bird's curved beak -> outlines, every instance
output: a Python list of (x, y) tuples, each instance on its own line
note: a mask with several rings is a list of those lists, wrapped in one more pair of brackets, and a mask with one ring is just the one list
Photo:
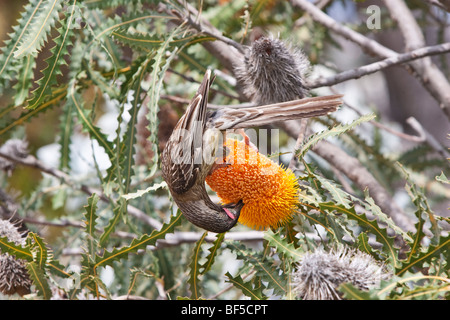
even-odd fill
[[(240, 200), (236, 203), (232, 203), (224, 205), (223, 208), (226, 213), (232, 220), (236, 220), (237, 221), (240, 215), (241, 209), (243, 208), (244, 204), (242, 200)], [(235, 210), (235, 214), (234, 214), (228, 209), (233, 209)]]

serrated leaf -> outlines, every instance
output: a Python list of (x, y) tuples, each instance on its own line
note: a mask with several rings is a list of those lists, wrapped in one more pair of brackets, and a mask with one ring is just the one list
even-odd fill
[(307, 151), (320, 141), (330, 137), (336, 136), (346, 132), (346, 131), (350, 130), (364, 122), (372, 121), (376, 116), (373, 114), (369, 114), (361, 117), (348, 124), (344, 125), (344, 124), (336, 126), (330, 129), (325, 130), (309, 137), (303, 144), (296, 154), (299, 159), (303, 158)]
[(438, 244), (434, 245), (430, 245), (427, 250), (419, 252), (416, 256), (411, 256), (409, 261), (403, 263), (401, 267), (396, 268), (395, 274), (400, 275), (414, 267), (418, 268), (422, 267), (425, 262), (430, 262), (432, 258), (440, 254), (445, 254), (447, 264), (450, 264), (450, 234), (445, 237), (441, 236)]
[(29, 276), (35, 286), (38, 293), (41, 296), (46, 300), (50, 299), (52, 295), (50, 287), (48, 283), (47, 277), (45, 273), (44, 269), (40, 268), (35, 262), (31, 262), (26, 265)]
[(92, 267), (95, 274), (97, 268), (112, 265), (112, 263), (128, 256), (128, 254), (137, 252), (139, 249), (143, 249), (147, 246), (155, 244), (157, 240), (162, 239), (169, 233), (173, 232), (175, 227), (179, 225), (182, 220), (182, 215), (180, 211), (176, 216), (172, 216), (171, 220), (166, 224), (162, 226), (161, 230), (157, 230), (153, 231), (150, 235), (143, 235), (138, 239), (134, 239), (130, 245), (118, 249), (116, 248), (111, 251), (107, 251), (101, 256), (96, 255), (94, 264)]
[(172, 48), (172, 52), (167, 57), (167, 49), (174, 36), (178, 31), (178, 27), (170, 34), (166, 40), (157, 51), (154, 58), (155, 60), (153, 67), (149, 89), (147, 93), (149, 100), (147, 118), (149, 122), (148, 129), (150, 133), (149, 140), (151, 143), (153, 155), (153, 163), (150, 169), (151, 176), (156, 171), (158, 164), (158, 159), (159, 155), (157, 134), (158, 130), (158, 119), (157, 115), (159, 110), (159, 100), (161, 91), (163, 84), (164, 75), (168, 68), (171, 62), (175, 57), (178, 51), (178, 48)]
[[(114, 39), (122, 43), (130, 46), (134, 48), (151, 50), (157, 48), (166, 41), (159, 34), (157, 35), (137, 33), (136, 32), (132, 33), (126, 29), (122, 28), (118, 28), (111, 33)], [(174, 38), (169, 44), (169, 46), (173, 46), (182, 47), (187, 46), (205, 41), (215, 41), (216, 39), (212, 37), (208, 36), (200, 36), (197, 34), (190, 35), (179, 38), (174, 37)]]
[(389, 236), (384, 228), (380, 227), (376, 219), (372, 220), (372, 221), (368, 219), (365, 213), (357, 214), (354, 208), (355, 207), (347, 208), (342, 205), (338, 205), (331, 202), (319, 204), (322, 210), (331, 211), (335, 210), (344, 214), (349, 218), (356, 221), (358, 225), (366, 229), (370, 232), (376, 236), (377, 240), (385, 246), (389, 255), (391, 262), (395, 268), (400, 266), (397, 255), (397, 250), (394, 246), (394, 238)]
[(293, 260), (294, 261), (299, 261), (302, 257), (302, 252), (295, 248), (294, 244), (286, 242), (286, 239), (282, 238), (280, 233), (275, 233), (271, 230), (269, 230), (264, 233), (264, 239), (267, 240), (269, 245), (275, 248), (278, 253), (282, 253), (285, 257)]
[(18, 126), (23, 125), (23, 123), (29, 121), (35, 117), (39, 114), (46, 111), (62, 100), (66, 95), (66, 93), (62, 91), (55, 92), (53, 96), (50, 99), (50, 100), (42, 104), (36, 109), (23, 112), (18, 118), (10, 122), (5, 123), (5, 126), (0, 128), (0, 136), (15, 129)]
[(201, 296), (199, 280), (200, 270), (201, 266), (200, 265), (201, 251), (201, 247), (204, 242), (208, 232), (204, 232), (201, 238), (197, 242), (194, 248), (193, 252), (191, 256), (191, 262), (189, 266), (190, 270), (190, 275), (188, 281), (189, 286), (190, 284), (191, 298), (192, 299), (198, 300)]
[(228, 279), (226, 282), (233, 284), (234, 287), (241, 290), (244, 295), (248, 297), (252, 300), (265, 300), (268, 298), (262, 293), (263, 287), (255, 288), (254, 287), (251, 281), (245, 282), (244, 281), (240, 275), (233, 277), (228, 271), (225, 275)]
[(16, 257), (18, 259), (23, 259), (28, 261), (32, 261), (33, 259), (33, 255), (31, 251), (28, 247), (22, 247), (21, 245), (17, 245), (13, 242), (9, 241), (7, 237), (0, 237), (0, 252), (9, 254)]
[(85, 212), (84, 214), (85, 230), (87, 234), (87, 245), (89, 249), (89, 253), (92, 255), (95, 254), (97, 245), (95, 239), (96, 239), (95, 235), (96, 231), (96, 220), (98, 217), (96, 213), (97, 208), (97, 204), (99, 200), (99, 196), (95, 193), (90, 197), (88, 199), (88, 205), (84, 206)]
[(350, 283), (344, 283), (339, 286), (338, 289), (342, 294), (343, 292), (343, 297), (348, 300), (378, 300), (377, 296), (369, 292), (361, 290)]
[(16, 78), (11, 75), (16, 73), (15, 66), (19, 65), (23, 65), (24, 61), (23, 59), (18, 59), (14, 58), (14, 53), (24, 37), (27, 31), (30, 26), (32, 21), (37, 13), (39, 8), (42, 4), (43, 0), (31, 0), (25, 5), (17, 24), (13, 29), (14, 31), (9, 35), (10, 39), (4, 42), (6, 45), (2, 48), (2, 52), (0, 55), (0, 83), (5, 84), (3, 80), (7, 79)]
[(443, 183), (448, 184), (450, 184), (450, 181), (442, 171), (441, 174), (441, 175), (435, 177), (436, 180)]
[(144, 190), (138, 190), (137, 192), (125, 194), (120, 197), (122, 197), (126, 200), (128, 201), (129, 200), (139, 198), (143, 196), (143, 195), (152, 191), (155, 191), (161, 188), (166, 188), (167, 186), (166, 182), (164, 181), (160, 182), (162, 183), (157, 183), (149, 187)]
[(112, 164), (115, 155), (114, 148), (113, 144), (108, 140), (106, 135), (102, 133), (98, 127), (94, 125), (92, 121), (88, 111), (83, 108), (83, 99), (81, 95), (77, 92), (76, 92), (75, 88), (71, 87), (68, 92), (68, 103), (73, 103), (78, 114), (78, 118), (81, 122), (85, 130), (89, 133), (91, 137), (95, 139), (108, 155)]
[(205, 274), (210, 269), (214, 262), (216, 256), (220, 248), (222, 243), (225, 238), (225, 233), (220, 233), (216, 235), (216, 240), (214, 241), (212, 246), (208, 249), (209, 253), (207, 257), (207, 261), (201, 266), (202, 268), (201, 274)]
[(351, 208), (351, 202), (349, 198), (349, 194), (347, 193), (338, 186), (329, 180), (318, 175), (316, 175), (315, 178), (318, 179), (321, 184), (322, 187), (329, 191), (330, 194), (335, 201), (335, 202), (343, 205), (347, 208)]
[(18, 67), (19, 71), (17, 75), (17, 82), (13, 87), (16, 91), (14, 98), (14, 105), (17, 106), (22, 105), (28, 97), (30, 89), (32, 85), (33, 71), (36, 65), (36, 61), (31, 55), (24, 57), (22, 63)]
[(35, 233), (33, 232), (29, 232), (27, 236), (27, 239), (31, 239), (33, 243), (29, 246), (31, 246), (31, 250), (33, 254), (33, 260), (37, 267), (43, 270), (47, 267), (47, 263), (52, 260), (52, 255), (50, 250), (49, 250), (44, 242), (44, 240)]
[(142, 83), (144, 78), (151, 69), (151, 63), (153, 60), (153, 55), (149, 55), (146, 60), (144, 60), (137, 72), (133, 76), (135, 84), (131, 88), (134, 90), (132, 106), (129, 111), (130, 119), (127, 125), (127, 130), (120, 145), (123, 151), (120, 156), (121, 162), (123, 185), (123, 193), (127, 194), (129, 190), (134, 162), (135, 145), (138, 116), (142, 101)]
[(243, 260), (253, 266), (257, 276), (260, 276), (262, 280), (267, 282), (267, 287), (273, 289), (275, 294), (285, 296), (288, 292), (287, 285), (288, 287), (287, 281), (284, 277), (284, 274), (279, 274), (280, 270), (272, 265), (267, 258), (265, 259), (259, 254), (246, 249), (245, 247), (238, 243), (234, 242), (227, 245), (237, 255), (238, 259)]
[(60, 123), (60, 136), (59, 140), (60, 150), (60, 155), (59, 170), (70, 169), (70, 150), (71, 140), (73, 132), (74, 120), (74, 112), (73, 104), (67, 103), (62, 106), (61, 110)]
[(59, 12), (61, 11), (61, 4), (62, 0), (47, 0), (39, 3), (38, 10), (36, 14), (33, 17), (29, 27), (27, 29), (26, 33), (14, 54), (15, 59), (20, 58), (26, 55), (35, 55), (42, 47), (47, 38), (47, 36), (53, 26), (58, 19)]
[(112, 232), (114, 231), (116, 226), (126, 209), (127, 205), (123, 199), (119, 199), (116, 203), (116, 205), (113, 211), (113, 216), (109, 221), (108, 225), (105, 228), (100, 238), (99, 242), (101, 246), (103, 246), (109, 237)]
[(369, 240), (366, 232), (361, 232), (358, 237), (357, 240), (357, 248), (362, 252), (364, 252), (370, 255), (375, 258), (375, 259), (380, 260), (380, 258), (376, 253), (372, 247), (369, 243)]
[(32, 92), (33, 96), (29, 101), (27, 108), (34, 109), (39, 106), (50, 93), (53, 85), (56, 85), (56, 77), (60, 72), (61, 66), (67, 64), (63, 57), (68, 54), (67, 47), (70, 42), (70, 38), (73, 33), (72, 31), (76, 7), (78, 6), (72, 5), (69, 14), (65, 20), (61, 21), (62, 27), (57, 31), (61, 34), (58, 37), (54, 38), (55, 46), (50, 50), (51, 56), (45, 60), (47, 67), (42, 71), (43, 77), (37, 81), (38, 87)]

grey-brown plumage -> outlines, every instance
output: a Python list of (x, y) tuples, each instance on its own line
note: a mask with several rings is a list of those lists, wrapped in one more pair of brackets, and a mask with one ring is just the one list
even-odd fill
[(251, 99), (256, 105), (263, 105), (293, 100), (303, 98), (307, 96), (308, 92), (304, 79), (306, 74), (309, 70), (310, 66), (308, 59), (300, 49), (292, 46), (288, 43), (270, 36), (264, 36), (255, 40), (246, 50), (244, 61), (235, 68), (235, 73), (239, 83), (243, 85), (245, 95)]
[(214, 169), (216, 149), (218, 149), (221, 136), (221, 131), (259, 126), (279, 121), (324, 115), (336, 110), (341, 103), (341, 95), (310, 98), (263, 106), (244, 108), (223, 108), (211, 113), (207, 112), (208, 93), (211, 82), (211, 73), (208, 69), (198, 90), (186, 111), (175, 127), (162, 153), (162, 174), (177, 205), (186, 218), (195, 225), (209, 231), (220, 233), (227, 231), (235, 225), (244, 204), (240, 201), (239, 203), (224, 206), (213, 203), (207, 193), (205, 186), (205, 177)]

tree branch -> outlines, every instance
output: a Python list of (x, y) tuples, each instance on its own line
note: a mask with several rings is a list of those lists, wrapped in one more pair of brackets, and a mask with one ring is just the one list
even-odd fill
[[(334, 32), (355, 43), (361, 47), (366, 53), (383, 58), (390, 58), (398, 55), (398, 53), (359, 33), (339, 23), (319, 9), (313, 4), (305, 0), (291, 0), (292, 4), (304, 10), (309, 13), (312, 19), (328, 28)], [(412, 61), (404, 65), (422, 84), (428, 91), (438, 102), (440, 107), (450, 120), (450, 85), (445, 77), (433, 63), (428, 63), (424, 64), (423, 62)], [(412, 15), (408, 8), (404, 9), (405, 4), (399, 5), (400, 0), (391, 1), (384, 0), (394, 18), (402, 19), (403, 15)], [(408, 31), (407, 36), (411, 41), (408, 47), (412, 48), (421, 42), (412, 39), (412, 33)], [(407, 18), (409, 26), (411, 18)], [(414, 34), (420, 38), (416, 31)], [(423, 43), (420, 47), (426, 46)]]
[(396, 55), (377, 62), (342, 72), (333, 76), (325, 78), (321, 78), (307, 82), (307, 86), (310, 88), (316, 88), (326, 86), (330, 86), (353, 79), (358, 79), (364, 76), (377, 72), (386, 68), (429, 56), (450, 52), (450, 42), (437, 45), (425, 47), (406, 53)]

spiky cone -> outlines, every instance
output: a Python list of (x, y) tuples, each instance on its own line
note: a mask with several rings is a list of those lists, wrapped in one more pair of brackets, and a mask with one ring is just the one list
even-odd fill
[(206, 182), (225, 204), (238, 202), (239, 200), (243, 201), (239, 222), (252, 228), (260, 230), (270, 227), (277, 227), (289, 220), (297, 208), (298, 198), (298, 183), (295, 174), (290, 170), (282, 167), (244, 142), (231, 139), (226, 140), (226, 146), (230, 151), (226, 157), (226, 161), (229, 165), (215, 170), (206, 178)]
[(243, 205), (242, 201), (226, 205), (220, 205), (212, 202), (206, 191), (205, 182), (206, 177), (214, 170), (216, 154), (223, 131), (253, 127), (269, 124), (276, 122), (325, 115), (336, 110), (341, 103), (341, 95), (337, 95), (322, 97), (308, 98), (269, 105), (236, 109), (232, 108), (223, 108), (211, 113), (207, 113), (207, 103), (209, 88), (212, 82), (211, 71), (208, 69), (198, 90), (185, 113), (180, 119), (170, 137), (161, 156), (162, 175), (174, 200), (185, 217), (195, 225), (209, 231), (220, 233), (227, 231), (235, 225), (238, 219)]
[[(32, 283), (25, 265), (25, 261), (21, 259), (17, 259), (7, 253), (0, 253), (0, 292), (7, 295), (12, 295), (16, 293), (22, 296), (30, 293), (30, 290)], [(25, 244), (25, 240), (18, 231), (16, 226), (9, 221), (5, 220), (0, 220), (0, 237), (6, 237), (8, 240), (17, 244)]]

